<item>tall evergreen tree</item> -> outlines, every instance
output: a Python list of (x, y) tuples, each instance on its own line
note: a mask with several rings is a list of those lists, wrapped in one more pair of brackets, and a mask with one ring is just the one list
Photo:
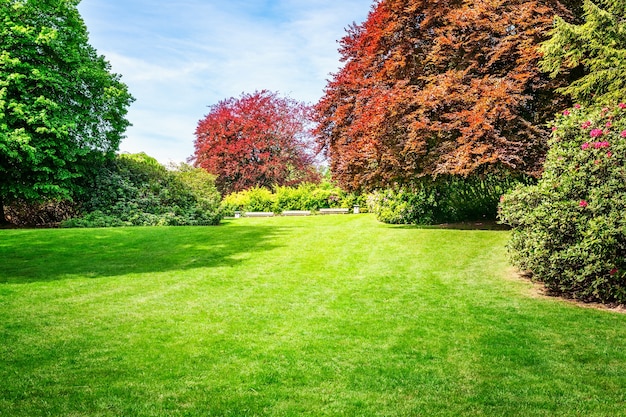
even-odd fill
[[(78, 0), (0, 0), (0, 207), (16, 199), (35, 200), (54, 198), (70, 198), (77, 190), (77, 182), (95, 162), (114, 154), (129, 123), (126, 118), (127, 109), (133, 99), (118, 75), (111, 73), (109, 63), (89, 45), (86, 27), (77, 9)], [(0, 221), (4, 221), (4, 213), (0, 213)]]
[(570, 69), (581, 68), (586, 74), (571, 84), (561, 89), (562, 93), (570, 95), (572, 99), (582, 104), (597, 103), (601, 104), (624, 100), (626, 96), (626, 18), (626, 2), (622, 0), (600, 0), (596, 2), (585, 0), (583, 5), (584, 15), (584, 23), (580, 24), (569, 23), (557, 16), (550, 40), (542, 44), (541, 49), (544, 55), (540, 64), (542, 69), (549, 72), (555, 77)]

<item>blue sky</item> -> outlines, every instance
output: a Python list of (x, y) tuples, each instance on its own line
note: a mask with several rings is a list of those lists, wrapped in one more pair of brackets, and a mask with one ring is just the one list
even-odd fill
[(354, 22), (364, 22), (373, 0), (82, 0), (79, 9), (90, 33), (90, 43), (111, 63), (113, 72), (120, 74), (136, 99), (130, 109), (128, 117), (133, 126), (129, 128), (119, 150), (129, 152), (146, 152), (163, 163), (185, 161), (193, 152), (194, 132), (198, 121), (208, 112), (208, 106), (227, 98), (264, 89), (278, 92), (282, 95), (313, 104), (322, 96), (327, 78), (340, 67), (337, 40), (344, 36), (346, 27)]

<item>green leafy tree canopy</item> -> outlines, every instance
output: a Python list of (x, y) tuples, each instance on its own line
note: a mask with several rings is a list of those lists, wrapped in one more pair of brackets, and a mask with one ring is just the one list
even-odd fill
[[(129, 123), (126, 118), (127, 108), (134, 99), (120, 80), (120, 76), (110, 71), (110, 64), (89, 45), (86, 27), (77, 9), (79, 0), (0, 0), (0, 206), (16, 199), (31, 200), (70, 198), (76, 193), (79, 180), (94, 163), (114, 154)], [(0, 211), (0, 220), (5, 218)]]
[(571, 24), (556, 16), (550, 40), (542, 44), (541, 50), (544, 56), (540, 64), (541, 68), (555, 76), (569, 70), (580, 68), (584, 69), (585, 75), (559, 91), (570, 96), (576, 101), (582, 104), (598, 103), (603, 104), (622, 100), (626, 95), (626, 19), (626, 3), (622, 0), (601, 0), (594, 2), (587, 0), (583, 4), (584, 16), (584, 24)]

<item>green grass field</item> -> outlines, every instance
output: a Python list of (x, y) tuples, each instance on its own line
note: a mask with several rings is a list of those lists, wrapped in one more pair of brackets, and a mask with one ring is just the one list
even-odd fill
[(514, 277), (505, 257), (508, 232), (388, 226), (376, 222), (369, 214), (299, 218), (237, 219), (217, 227), (42, 230), (0, 230), (0, 416), (530, 416), (626, 416), (626, 314), (583, 308), (555, 299), (533, 296), (532, 284)]

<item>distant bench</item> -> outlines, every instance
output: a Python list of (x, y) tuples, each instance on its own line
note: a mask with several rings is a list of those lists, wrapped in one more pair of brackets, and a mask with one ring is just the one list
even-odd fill
[(328, 214), (348, 214), (351, 210), (347, 208), (321, 208), (323, 209), (319, 209), (319, 213), (323, 215)]
[(311, 215), (311, 211), (305, 210), (292, 210), (288, 211), (283, 211), (282, 214), (284, 216), (307, 216)]
[(273, 217), (275, 213), (271, 212), (245, 212), (245, 217)]
[[(334, 214), (346, 214), (350, 213), (350, 209), (346, 208), (323, 208), (319, 210), (319, 214), (325, 215)], [(288, 210), (281, 213), (282, 216), (308, 216), (312, 214), (312, 212), (307, 210)], [(276, 215), (272, 212), (246, 212), (242, 214), (246, 217), (272, 217)]]

